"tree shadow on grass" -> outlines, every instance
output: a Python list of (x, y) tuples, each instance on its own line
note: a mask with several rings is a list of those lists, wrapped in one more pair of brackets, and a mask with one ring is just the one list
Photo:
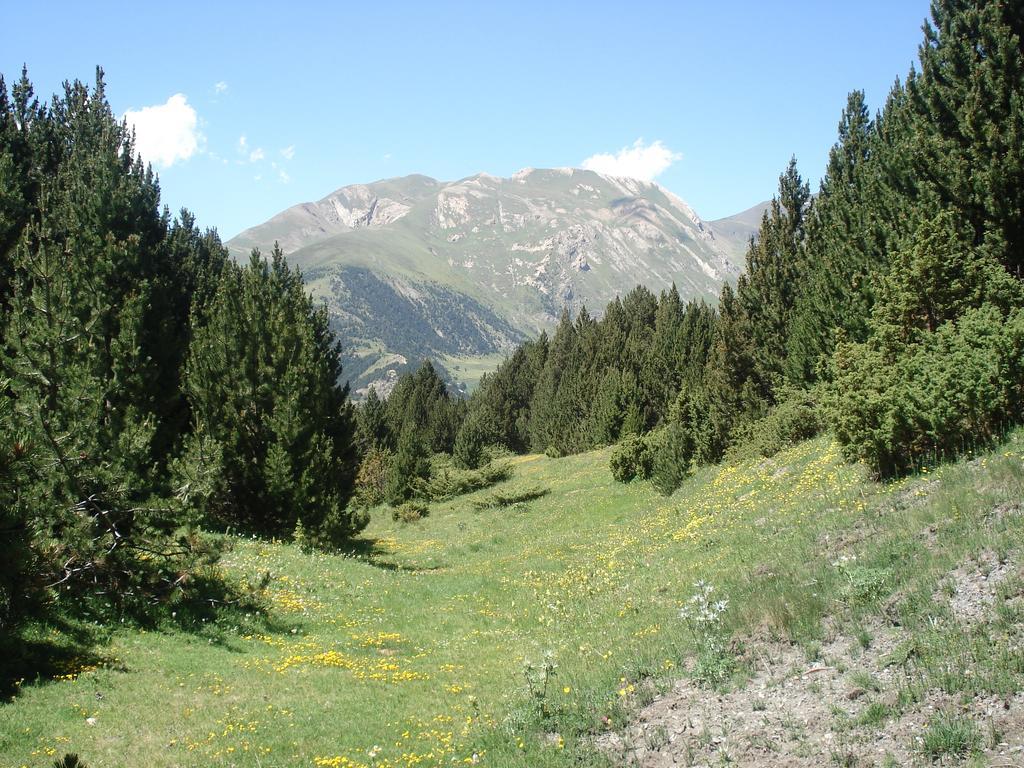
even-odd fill
[(356, 539), (347, 544), (340, 554), (360, 561), (379, 569), (396, 572), (421, 573), (438, 572), (446, 570), (448, 566), (443, 564), (426, 566), (398, 562), (389, 556), (394, 554), (383, 546), (378, 539), (368, 537)]
[(27, 685), (57, 679), (72, 679), (82, 672), (100, 667), (117, 668), (117, 661), (93, 650), (110, 634), (99, 626), (67, 617), (54, 617), (45, 622), (30, 622), (16, 631), (6, 633), (0, 636), (0, 699), (12, 699)]
[(159, 599), (155, 597), (131, 601), (110, 599), (108, 595), (84, 595), (60, 605), (40, 606), (18, 626), (0, 634), (0, 702), (16, 697), (23, 688), (52, 681), (75, 679), (78, 674), (99, 668), (117, 671), (129, 671), (122, 663), (103, 654), (101, 648), (108, 643), (115, 628), (190, 635), (233, 652), (245, 652), (244, 646), (232, 641), (247, 633), (285, 633), (293, 627), (272, 619), (261, 585), (241, 584), (214, 576), (198, 576)]

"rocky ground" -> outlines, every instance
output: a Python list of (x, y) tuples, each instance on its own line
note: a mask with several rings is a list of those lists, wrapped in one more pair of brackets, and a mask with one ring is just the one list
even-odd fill
[[(619, 765), (641, 768), (666, 768), (670, 766), (894, 766), (963, 763), (1024, 768), (1024, 692), (982, 696), (946, 692), (930, 680), (924, 687), (905, 660), (915, 638), (884, 610), (883, 616), (862, 627), (853, 637), (826, 626), (826, 639), (816, 653), (794, 646), (751, 640), (744, 645), (753, 676), (743, 688), (716, 693), (685, 678), (638, 713), (636, 721), (623, 733), (607, 733), (598, 739), (599, 746)], [(970, 637), (977, 628), (995, 619), (997, 598), (1011, 607), (1024, 601), (1023, 589), (999, 590), (1003, 583), (1020, 584), (1023, 571), (1019, 554), (1003, 560), (990, 550), (950, 571), (934, 595), (937, 622), (948, 624), (962, 637)], [(955, 724), (970, 723), (974, 747), (961, 751), (929, 748), (944, 732), (942, 723), (952, 723), (951, 744), (956, 745)], [(1020, 625), (1010, 628), (1009, 650), (1020, 660), (1022, 634)], [(949, 673), (969, 677), (983, 672), (967, 659)]]

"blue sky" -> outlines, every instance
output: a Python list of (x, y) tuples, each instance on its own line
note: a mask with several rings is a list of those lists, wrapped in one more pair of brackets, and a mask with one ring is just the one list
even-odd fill
[(97, 63), (105, 69), (109, 100), (117, 114), (132, 114), (146, 152), (160, 175), (164, 202), (174, 210), (185, 205), (226, 238), (294, 203), (320, 198), (340, 186), (413, 173), (454, 180), (481, 171), (506, 176), (523, 167), (579, 166), (594, 155), (611, 155), (602, 166), (651, 175), (709, 219), (735, 213), (773, 195), (779, 173), (794, 153), (805, 176), (817, 183), (848, 91), (863, 88), (873, 111), (916, 59), (927, 0), (870, 0), (855, 3), (811, 2), (573, 2), (271, 3), (209, 1), (202, 3), (19, 3), (7, 8), (0, 32), (0, 70), (10, 83), (25, 63), (40, 95), (49, 96), (66, 79), (92, 80)]

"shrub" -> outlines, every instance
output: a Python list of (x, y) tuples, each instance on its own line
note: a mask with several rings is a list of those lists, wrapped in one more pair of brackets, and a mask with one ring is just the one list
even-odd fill
[(395, 521), (400, 521), (404, 523), (410, 523), (421, 519), (429, 515), (429, 508), (425, 504), (414, 501), (407, 501), (392, 510), (392, 519)]
[(727, 452), (730, 459), (738, 460), (756, 457), (770, 457), (785, 449), (819, 434), (823, 429), (822, 417), (816, 391), (793, 389), (780, 392), (779, 401), (765, 416), (749, 425), (739, 437), (736, 444)]
[(431, 501), (438, 501), (462, 495), (486, 488), (509, 479), (512, 475), (512, 466), (506, 463), (493, 463), (476, 470), (461, 470), (448, 467), (434, 467), (428, 480), (421, 479), (414, 483), (414, 495)]
[(616, 481), (625, 483), (631, 481), (635, 478), (646, 479), (650, 476), (652, 469), (652, 458), (650, 448), (646, 439), (638, 435), (633, 434), (628, 436), (619, 443), (612, 452), (610, 460), (610, 468)]
[(991, 305), (966, 311), (957, 321), (946, 322), (933, 333), (922, 334), (912, 343), (883, 338), (863, 344), (840, 344), (833, 358), (834, 378), (826, 406), (826, 415), (848, 458), (864, 460), (883, 477), (903, 473), (923, 460), (947, 456), (990, 441), (1019, 416), (1024, 400), (1024, 310), (1018, 309), (1004, 321), (999, 310)]
[(509, 507), (526, 503), (549, 494), (551, 489), (536, 486), (520, 492), (507, 494), (493, 493), (484, 499), (473, 502), (473, 506), (478, 510)]

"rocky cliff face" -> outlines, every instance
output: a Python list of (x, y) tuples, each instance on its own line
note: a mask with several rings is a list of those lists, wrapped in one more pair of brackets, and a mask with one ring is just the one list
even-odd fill
[(675, 284), (683, 297), (714, 301), (722, 284), (737, 277), (742, 254), (734, 221), (721, 235), (683, 201), (657, 184), (576, 169), (525, 169), (507, 179), (481, 174), (447, 184), (419, 175), (342, 188), (317, 202), (294, 206), (228, 242), (234, 254), (244, 257), (253, 246), (268, 250), (277, 240), (293, 262), (303, 269), (312, 291), (327, 301), (350, 356), (348, 372), (361, 387), (395, 367), (379, 363), (401, 358), (413, 366), (423, 357), (459, 360), (506, 351), (521, 338), (551, 327), (565, 305), (574, 313), (584, 305), (595, 315), (616, 295), (642, 283), (656, 292)]

